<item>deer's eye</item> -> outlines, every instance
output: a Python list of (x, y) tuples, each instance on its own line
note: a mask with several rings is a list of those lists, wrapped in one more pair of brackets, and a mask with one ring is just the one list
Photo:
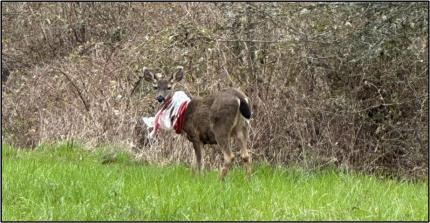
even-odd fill
[(169, 87), (166, 89), (170, 90), (173, 88)]
[(153, 89), (156, 90), (159, 88), (157, 86), (153, 86)]

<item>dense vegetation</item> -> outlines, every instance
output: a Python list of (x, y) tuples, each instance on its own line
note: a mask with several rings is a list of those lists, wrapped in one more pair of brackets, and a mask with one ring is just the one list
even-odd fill
[(42, 145), (33, 150), (20, 150), (3, 144), (2, 156), (2, 220), (112, 220), (116, 221), (129, 220), (290, 220), (406, 220), (424, 221), (428, 219), (428, 187), (426, 182), (420, 181), (414, 183), (405, 181), (387, 180), (355, 173), (340, 172), (334, 169), (327, 169), (323, 171), (310, 171), (300, 168), (271, 167), (267, 165), (259, 165), (255, 167), (253, 177), (248, 181), (242, 168), (235, 167), (224, 182), (219, 182), (217, 172), (211, 171), (198, 175), (182, 165), (170, 165), (159, 167), (136, 162), (129, 154), (118, 148), (109, 147), (97, 148), (93, 153), (81, 146), (68, 143), (56, 145)]
[[(8, 2), (2, 5), (2, 140), (17, 146), (34, 147), (40, 143), (69, 139), (81, 140), (91, 147), (111, 143), (130, 149), (134, 146), (137, 159), (157, 163), (193, 162), (193, 152), (190, 144), (178, 136), (166, 135), (157, 142), (147, 145), (140, 138), (142, 134), (138, 120), (142, 115), (153, 115), (157, 109), (149, 85), (138, 86), (139, 94), (130, 94), (141, 73), (141, 68), (145, 66), (169, 73), (178, 65), (186, 67), (186, 79), (180, 87), (193, 95), (205, 95), (227, 86), (239, 87), (251, 97), (253, 113), (250, 145), (255, 159), (277, 165), (299, 165), (308, 169), (318, 169), (332, 164), (342, 169), (386, 173), (410, 177), (427, 176), (428, 169), (428, 2), (340, 3), (95, 3), (88, 2), (72, 3)], [(205, 154), (206, 167), (217, 166), (221, 156), (209, 148)]]

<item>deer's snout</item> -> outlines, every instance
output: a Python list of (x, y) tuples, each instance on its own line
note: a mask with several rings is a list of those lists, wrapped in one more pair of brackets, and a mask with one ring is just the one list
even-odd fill
[(160, 95), (155, 98), (159, 103), (160, 101), (160, 103), (164, 101), (166, 99), (162, 96)]

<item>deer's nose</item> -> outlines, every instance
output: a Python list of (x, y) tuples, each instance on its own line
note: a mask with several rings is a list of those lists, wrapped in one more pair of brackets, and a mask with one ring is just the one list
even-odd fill
[(156, 99), (158, 102), (163, 102), (165, 98), (164, 97), (160, 95), (161, 96), (157, 96)]

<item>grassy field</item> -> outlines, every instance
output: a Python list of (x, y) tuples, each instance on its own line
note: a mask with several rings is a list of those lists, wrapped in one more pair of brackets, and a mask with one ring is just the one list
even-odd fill
[(251, 180), (247, 181), (241, 167), (234, 168), (224, 182), (219, 182), (215, 171), (206, 171), (200, 175), (195, 175), (189, 168), (182, 166), (155, 167), (134, 162), (125, 154), (106, 149), (100, 149), (95, 152), (89, 152), (78, 146), (64, 144), (53, 146), (42, 146), (34, 150), (17, 150), (6, 145), (2, 145), (2, 220), (166, 220), (407, 220), (428, 221), (428, 184), (424, 182), (413, 183), (378, 179), (374, 177), (357, 174), (347, 174), (333, 170), (310, 172), (297, 168), (275, 168), (262, 165), (255, 167)]

